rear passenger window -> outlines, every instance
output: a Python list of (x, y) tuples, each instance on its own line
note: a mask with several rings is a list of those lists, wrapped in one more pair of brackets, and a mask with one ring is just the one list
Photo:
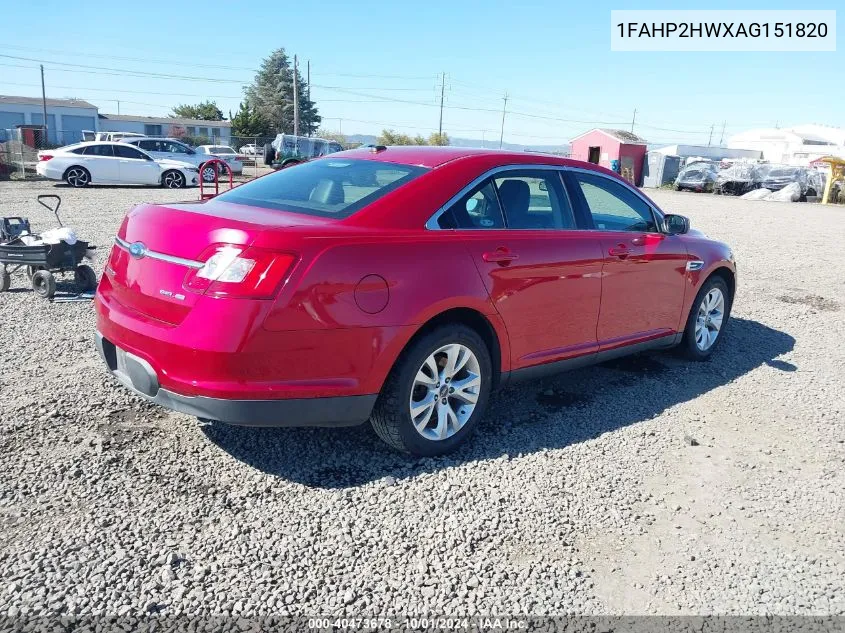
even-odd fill
[(113, 157), (112, 145), (92, 145), (85, 148), (85, 155), (88, 156)]
[(559, 173), (555, 170), (521, 170), (506, 173), (494, 179), (508, 228), (513, 229), (575, 229), (574, 215), (562, 187)]
[(441, 215), (438, 219), (438, 226), (443, 229), (469, 229), (504, 228), (504, 220), (493, 183), (488, 180), (464, 196)]

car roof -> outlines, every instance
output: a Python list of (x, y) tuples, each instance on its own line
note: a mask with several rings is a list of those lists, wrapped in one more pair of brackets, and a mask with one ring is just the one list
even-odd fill
[(112, 142), (123, 142), (127, 140), (133, 142), (148, 140), (159, 141), (168, 141), (177, 142), (186, 145), (188, 144), (179, 139), (170, 137), (151, 137), (143, 136), (141, 137), (135, 136), (131, 137), (126, 137)]
[[(344, 151), (343, 156), (353, 158), (420, 166), (428, 168), (434, 168), (458, 159), (474, 157), (497, 157), (503, 161), (513, 160), (516, 164), (552, 164), (564, 166), (591, 167), (597, 166), (551, 154), (535, 152), (521, 152), (476, 148), (468, 148), (448, 146), (389, 146), (384, 149), (378, 149), (374, 147), (365, 147)], [(337, 153), (327, 157), (338, 157)]]

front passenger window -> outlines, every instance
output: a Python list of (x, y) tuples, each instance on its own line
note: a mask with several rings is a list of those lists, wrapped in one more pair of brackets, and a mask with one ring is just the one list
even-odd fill
[(575, 171), (575, 176), (590, 212), (595, 228), (599, 230), (642, 232), (657, 232), (657, 228), (651, 208), (646, 202), (623, 185), (606, 177)]

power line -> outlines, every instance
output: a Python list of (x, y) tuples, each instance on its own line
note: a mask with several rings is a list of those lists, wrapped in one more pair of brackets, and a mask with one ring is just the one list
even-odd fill
[[(227, 70), (245, 70), (256, 73), (259, 69), (249, 66), (234, 66), (204, 63), (202, 64), (186, 62), (180, 59), (152, 59), (144, 57), (118, 56), (107, 54), (77, 53), (62, 50), (25, 47), (6, 45), (3, 48), (39, 53), (58, 55), (64, 57), (69, 56), (126, 61), (135, 61), (145, 64), (163, 64), (203, 68), (209, 68)], [(413, 80), (430, 80), (437, 77), (433, 75), (392, 75), (365, 73), (354, 73), (320, 72), (317, 76), (334, 76), (354, 78), (398, 79)]]

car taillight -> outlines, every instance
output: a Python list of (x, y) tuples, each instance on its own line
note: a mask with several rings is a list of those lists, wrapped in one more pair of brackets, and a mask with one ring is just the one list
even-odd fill
[(204, 264), (202, 268), (191, 270), (186, 277), (183, 285), (186, 290), (202, 294), (220, 297), (267, 299), (273, 298), (296, 260), (295, 254), (270, 251), (262, 249), (219, 244), (211, 247), (204, 252), (200, 259)]
[(54, 155), (38, 153), (38, 160), (41, 161), (48, 161), (52, 159)]

